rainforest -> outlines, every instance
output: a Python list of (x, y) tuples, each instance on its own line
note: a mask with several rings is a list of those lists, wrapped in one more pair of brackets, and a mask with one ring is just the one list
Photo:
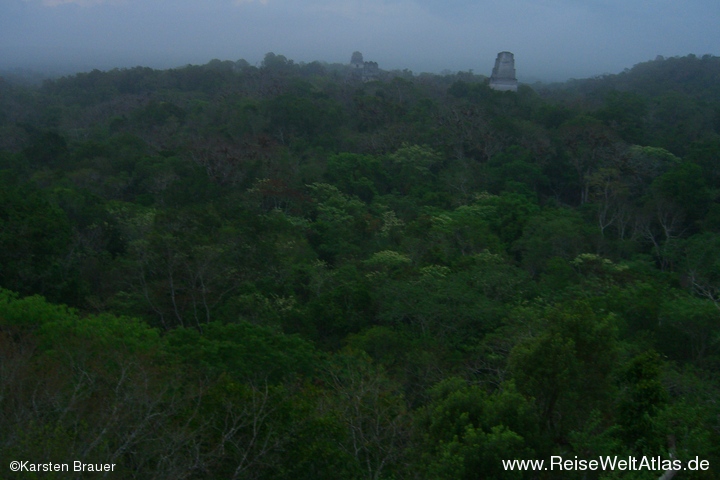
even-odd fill
[(56, 472), (10, 477), (9, 462), (115, 464), (109, 479), (656, 479), (674, 472), (658, 469), (509, 470), (503, 460), (564, 460), (584, 465), (605, 457), (658, 459), (657, 465), (708, 465), (677, 473), (677, 479), (717, 479), (720, 450), (720, 57), (687, 55), (642, 63), (617, 74), (553, 84), (521, 84), (516, 93), (491, 90), (487, 77), (469, 72), (433, 74), (378, 70), (371, 79), (355, 76), (349, 64), (297, 63), (272, 52), (256, 67), (241, 59), (163, 70), (142, 67), (89, 72), (28, 84), (8, 75), (0, 80), (0, 478), (99, 478), (95, 472)]

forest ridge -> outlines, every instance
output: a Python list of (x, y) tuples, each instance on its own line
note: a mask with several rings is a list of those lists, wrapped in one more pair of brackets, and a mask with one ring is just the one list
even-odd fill
[[(116, 464), (112, 478), (165, 479), (518, 479), (657, 479), (662, 471), (505, 472), (501, 460), (629, 456), (708, 460), (711, 470), (679, 473), (677, 478), (716, 479), (720, 461), (720, 152), (720, 57), (661, 57), (614, 75), (550, 85), (520, 85), (517, 92), (493, 92), (486, 77), (468, 72), (440, 75), (380, 71), (368, 82), (353, 74), (350, 64), (301, 64), (270, 52), (258, 68), (241, 59), (160, 71), (142, 67), (82, 73), (27, 86), (0, 78), (0, 470), (14, 460)], [(62, 474), (43, 473), (41, 478), (68, 478)]]

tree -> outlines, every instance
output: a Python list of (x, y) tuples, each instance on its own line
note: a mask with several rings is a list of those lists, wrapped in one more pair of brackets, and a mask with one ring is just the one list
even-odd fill
[(63, 162), (67, 156), (68, 152), (68, 144), (66, 139), (61, 135), (53, 131), (39, 131), (35, 129), (31, 129), (30, 136), (30, 144), (23, 149), (23, 154), (31, 165), (35, 167), (53, 167), (57, 166)]
[(378, 156), (341, 153), (330, 157), (327, 162), (326, 176), (331, 183), (347, 194), (354, 195), (369, 204), (377, 194), (389, 192), (390, 174)]
[(177, 326), (193, 326), (200, 328), (213, 320), (216, 307), (234, 291), (243, 277), (244, 271), (236, 266), (240, 263), (236, 256), (239, 252), (234, 248), (238, 240), (232, 228), (221, 230), (217, 216), (211, 211), (177, 211), (167, 210), (161, 215), (154, 209), (140, 209), (123, 205), (116, 207), (115, 214), (128, 241), (128, 253), (119, 264), (127, 277), (123, 292), (111, 300), (119, 307), (124, 306), (126, 312), (153, 318), (158, 325), (168, 329)]
[(665, 447), (665, 437), (657, 419), (658, 416), (667, 403), (668, 399), (667, 393), (661, 382), (660, 376), (662, 362), (657, 352), (648, 351), (635, 357), (625, 366), (623, 374), (624, 386), (618, 410), (618, 423), (620, 427), (620, 434), (626, 445), (630, 447), (635, 454), (646, 454), (663, 451)]
[(605, 99), (605, 105), (596, 115), (615, 131), (627, 142), (633, 144), (645, 144), (646, 129), (648, 109), (648, 100), (639, 94), (632, 92), (621, 92), (615, 91), (609, 93)]
[(323, 144), (327, 146), (335, 144), (335, 135), (344, 122), (344, 113), (340, 105), (332, 99), (320, 93), (310, 94), (288, 93), (283, 95), (279, 95), (267, 101), (265, 105), (267, 109), (269, 121), (268, 132), (276, 138), (283, 145), (287, 145), (297, 137), (303, 137), (313, 143)]
[(398, 183), (393, 183), (391, 188), (401, 194), (408, 194), (417, 196), (421, 195), (423, 186), (429, 186), (433, 185), (435, 176), (432, 169), (440, 164), (441, 158), (438, 153), (427, 147), (412, 145), (404, 145), (391, 154), (387, 156), (386, 167), (389, 177)]
[(716, 253), (720, 245), (720, 234), (706, 232), (701, 234), (693, 235), (681, 243), (679, 250), (681, 256), (677, 259), (681, 266), (683, 272), (686, 276), (692, 292), (711, 301), (720, 309), (720, 265)]
[(529, 196), (536, 195), (547, 184), (547, 179), (543, 174), (540, 165), (534, 162), (530, 151), (517, 146), (512, 146), (494, 157), (487, 165), (487, 170), (491, 177), (489, 184), (490, 190), (495, 193), (506, 191), (523, 193)]
[(383, 478), (386, 472), (392, 472), (399, 467), (409, 439), (410, 419), (402, 396), (397, 388), (367, 356), (359, 352), (344, 351), (334, 355), (326, 375), (330, 384), (329, 391), (332, 395), (327, 398), (328, 405), (345, 426), (346, 434), (342, 447), (355, 461), (362, 473), (362, 479), (375, 480)]
[(432, 401), (418, 413), (419, 430), (418, 437), (421, 468), (433, 478), (446, 479), (467, 479), (476, 478), (479, 471), (485, 479), (506, 479), (523, 478), (523, 473), (516, 471), (504, 471), (501, 460), (513, 458), (531, 458), (535, 456), (539, 438), (538, 425), (533, 408), (516, 390), (510, 382), (501, 390), (488, 394), (476, 385), (470, 385), (458, 378), (448, 378), (436, 385), (431, 391)]
[(681, 296), (663, 302), (659, 318), (660, 329), (659, 338), (663, 351), (675, 357), (690, 361), (702, 367), (707, 366), (715, 361), (720, 341), (718, 322), (718, 310), (713, 302), (703, 299)]
[(540, 274), (554, 257), (569, 260), (576, 258), (579, 254), (594, 251), (586, 225), (575, 211), (567, 209), (552, 209), (548, 208), (531, 217), (527, 221), (521, 237), (513, 244), (512, 249), (520, 255), (523, 265), (534, 275)]
[(571, 163), (575, 171), (579, 192), (578, 198), (580, 205), (589, 201), (590, 187), (590, 177), (596, 169), (608, 164), (614, 157), (618, 155), (619, 145), (612, 132), (595, 119), (591, 117), (581, 117), (566, 122), (561, 128), (561, 135)]
[(151, 474), (157, 478), (179, 478), (193, 469), (197, 458), (191, 454), (202, 429), (192, 422), (195, 387), (184, 383), (184, 377), (163, 350), (161, 338), (157, 331), (134, 319), (111, 316), (81, 316), (74, 310), (50, 304), (40, 297), (21, 298), (6, 291), (0, 291), (0, 338), (2, 357), (0, 364), (0, 442), (9, 447), (2, 450), (3, 461), (10, 456), (36, 455), (45, 458), (73, 458), (86, 463), (114, 463), (130, 476)]
[[(430, 218), (431, 226), (428, 236), (432, 241), (426, 260), (435, 263), (440, 260), (442, 263), (454, 261), (457, 256), (467, 256), (486, 251), (497, 253), (503, 250), (501, 242), (497, 235), (494, 223), (497, 219), (497, 208), (493, 201), (485, 201), (481, 195), (477, 202), (470, 205), (463, 205), (449, 212), (440, 212)], [(440, 258), (432, 259), (433, 254)]]
[(27, 294), (39, 294), (46, 295), (58, 301), (64, 298), (74, 303), (79, 300), (70, 265), (65, 264), (71, 242), (71, 226), (65, 213), (51, 202), (46, 192), (35, 188), (30, 185), (14, 185), (7, 176), (0, 175), (0, 266), (0, 285)]
[(706, 184), (701, 167), (691, 162), (681, 162), (655, 179), (651, 187), (652, 194), (661, 201), (669, 202), (677, 206), (684, 214), (690, 227), (698, 228), (693, 224), (703, 218), (708, 209), (712, 196)]
[(532, 333), (513, 347), (508, 360), (508, 368), (521, 394), (534, 398), (543, 423), (543, 429), (558, 439), (563, 438), (571, 430), (579, 427), (593, 409), (603, 410), (612, 398), (612, 385), (610, 375), (614, 366), (617, 349), (616, 337), (617, 333), (616, 318), (612, 315), (595, 314), (586, 302), (574, 302), (569, 304), (549, 307), (540, 311), (539, 323), (531, 328)]
[[(691, 145), (685, 160), (690, 161), (700, 166), (703, 170), (703, 176), (709, 188), (718, 188), (720, 185), (720, 170), (716, 160), (720, 157), (720, 140), (711, 140), (696, 142)], [(717, 118), (720, 119), (720, 113)]]
[(310, 241), (321, 259), (333, 264), (337, 259), (355, 256), (360, 252), (363, 242), (359, 240), (368, 235), (367, 224), (368, 217), (366, 214), (367, 206), (357, 198), (345, 194), (332, 184), (316, 183), (308, 186), (311, 196), (316, 202), (316, 217), (312, 225), (312, 234)]
[(646, 200), (644, 211), (640, 224), (644, 237), (652, 244), (655, 254), (663, 268), (670, 268), (673, 255), (673, 249), (677, 247), (678, 239), (697, 229), (697, 222), (704, 216), (709, 207), (710, 195), (704, 183), (699, 166), (688, 162), (683, 162), (655, 179), (650, 187), (650, 194)]

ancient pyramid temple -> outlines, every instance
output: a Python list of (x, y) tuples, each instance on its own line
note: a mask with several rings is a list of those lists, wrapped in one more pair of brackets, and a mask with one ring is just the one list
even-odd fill
[(505, 51), (499, 53), (497, 56), (490, 80), (489, 88), (502, 91), (517, 91), (518, 83), (515, 75), (514, 60), (514, 55), (510, 52)]
[(362, 53), (356, 50), (352, 55), (350, 63), (352, 67), (352, 75), (356, 78), (360, 79), (364, 82), (378, 81), (380, 77), (380, 70), (377, 62), (368, 61), (364, 61)]

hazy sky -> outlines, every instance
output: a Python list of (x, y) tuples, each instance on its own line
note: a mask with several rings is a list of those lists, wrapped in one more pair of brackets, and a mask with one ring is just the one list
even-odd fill
[(0, 69), (68, 65), (77, 69), (128, 67), (139, 65), (161, 68), (207, 63), (210, 59), (233, 60), (243, 58), (255, 65), (270, 51), (300, 62), (323, 61), (348, 63), (353, 51), (361, 50), (366, 60), (377, 61), (381, 69), (411, 69), (414, 73), (469, 70), (489, 76), (497, 53), (506, 50), (514, 52), (519, 79), (563, 80), (616, 72), (659, 56), (720, 54), (720, 0), (187, 0), (0, 0)]

